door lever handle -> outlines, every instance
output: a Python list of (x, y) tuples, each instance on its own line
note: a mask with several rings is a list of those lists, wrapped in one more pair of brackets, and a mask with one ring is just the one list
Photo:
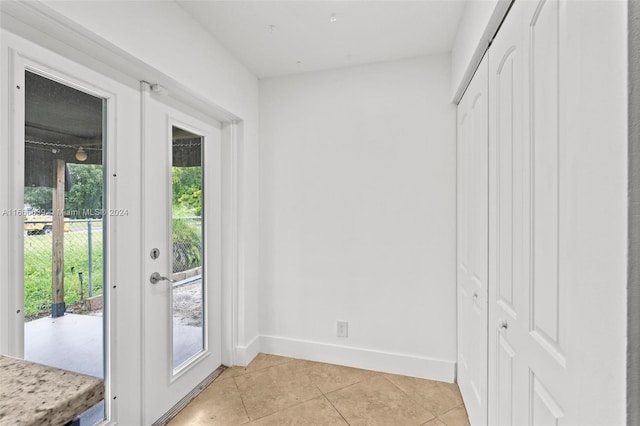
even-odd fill
[(168, 281), (171, 283), (175, 283), (175, 281), (167, 277), (163, 276), (162, 276), (157, 272), (153, 272), (150, 277), (150, 281), (152, 284), (156, 284), (160, 281)]
[(500, 328), (504, 330), (507, 330), (508, 328), (508, 324), (507, 320), (503, 320), (500, 324)]

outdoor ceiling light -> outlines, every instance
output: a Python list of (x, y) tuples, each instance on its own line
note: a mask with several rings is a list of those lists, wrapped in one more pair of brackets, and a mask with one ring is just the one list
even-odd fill
[(79, 147), (77, 151), (76, 150), (75, 158), (79, 161), (83, 162), (87, 160), (88, 157), (86, 152), (85, 151), (82, 147)]

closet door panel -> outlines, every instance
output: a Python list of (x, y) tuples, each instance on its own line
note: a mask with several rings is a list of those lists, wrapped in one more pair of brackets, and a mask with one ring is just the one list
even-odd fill
[(527, 425), (564, 424), (567, 420), (564, 409), (568, 387), (566, 383), (566, 363), (561, 343), (567, 307), (563, 303), (563, 284), (559, 267), (560, 215), (560, 155), (562, 141), (560, 137), (560, 51), (562, 35), (561, 2), (554, 0), (516, 1), (490, 48), (489, 92), (490, 96), (490, 191), (489, 354), (489, 423), (500, 425)]
[[(526, 354), (525, 362), (528, 376), (528, 389), (522, 393), (520, 406), (531, 414), (530, 424), (572, 424), (571, 416), (566, 411), (572, 395), (564, 342), (569, 325), (567, 320), (570, 309), (566, 296), (568, 281), (560, 267), (560, 247), (564, 231), (560, 226), (561, 203), (567, 202), (560, 195), (561, 182), (560, 173), (565, 159), (561, 154), (564, 145), (568, 142), (561, 133), (561, 102), (563, 94), (562, 87), (566, 72), (561, 66), (560, 57), (562, 41), (566, 36), (566, 24), (562, 12), (567, 2), (556, 0), (542, 0), (535, 2), (522, 2), (529, 25), (526, 29), (526, 45), (529, 49), (526, 66), (526, 81), (528, 89), (526, 107), (526, 127), (529, 144), (529, 169), (527, 178), (529, 183), (528, 230), (526, 241), (530, 259), (528, 285), (522, 289), (523, 296), (528, 298), (528, 311), (524, 323), (522, 347)], [(565, 51), (564, 55), (571, 55), (571, 51)]]
[(525, 242), (527, 189), (526, 182), (528, 145), (524, 125), (524, 109), (526, 84), (523, 66), (526, 56), (523, 46), (523, 15), (521, 10), (514, 6), (505, 20), (489, 51), (490, 61), (489, 75), (490, 115), (489, 127), (490, 141), (489, 174), (490, 178), (489, 195), (490, 228), (489, 249), (490, 256), (489, 285), (489, 331), (488, 418), (491, 425), (527, 424), (517, 406), (521, 385), (526, 385), (528, 379), (521, 355), (522, 346), (518, 339), (522, 334), (517, 332), (518, 321), (526, 317), (526, 307), (527, 299), (523, 294), (528, 278)]
[(488, 111), (487, 61), (486, 58), (481, 64), (458, 107), (458, 321), (458, 381), (472, 424), (486, 424), (487, 388), (487, 328), (488, 274)]
[(530, 96), (529, 100), (531, 148), (532, 210), (532, 275), (531, 292), (532, 296), (530, 317), (531, 331), (539, 342), (559, 350), (559, 255), (558, 251), (559, 175), (559, 66), (558, 1), (541, 1), (533, 13), (530, 34), (530, 43), (531, 49), (529, 67)]

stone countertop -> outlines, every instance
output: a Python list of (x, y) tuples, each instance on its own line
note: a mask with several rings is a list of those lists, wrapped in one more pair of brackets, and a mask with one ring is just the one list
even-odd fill
[(55, 368), (15, 358), (0, 355), (0, 425), (23, 426), (38, 426), (43, 425), (60, 426), (69, 422), (104, 398), (104, 383), (101, 379)]

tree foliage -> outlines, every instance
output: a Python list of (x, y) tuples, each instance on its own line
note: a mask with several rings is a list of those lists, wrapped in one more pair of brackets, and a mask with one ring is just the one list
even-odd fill
[(173, 196), (173, 201), (174, 209), (179, 208), (191, 210), (193, 215), (200, 216), (202, 212), (202, 167), (173, 167), (172, 172)]
[(202, 221), (188, 218), (195, 216), (201, 216), (202, 210), (202, 167), (173, 167), (172, 172), (173, 202), (173, 224), (172, 228), (173, 250), (173, 272), (185, 271), (202, 265)]
[[(73, 212), (73, 219), (87, 218), (99, 216), (102, 208), (103, 196), (103, 178), (102, 165), (80, 164), (68, 164), (69, 172), (72, 184), (71, 188), (65, 195), (65, 212)], [(47, 212), (52, 210), (52, 188), (48, 187), (26, 187), (24, 193), (24, 203), (41, 212)], [(90, 212), (98, 213), (96, 214), (86, 214)]]
[[(76, 219), (100, 216), (103, 200), (103, 174), (102, 165), (80, 164), (69, 164), (68, 166), (72, 181), (72, 186), (69, 192), (65, 196), (65, 210), (73, 212), (75, 220)], [(95, 212), (99, 214), (85, 214), (89, 211)]]
[[(95, 217), (95, 215), (82, 214), (91, 211), (101, 211), (103, 201), (103, 174), (102, 165), (80, 164), (68, 164), (69, 171), (72, 183), (71, 189), (65, 195), (65, 210), (73, 213), (74, 218), (80, 218)], [(173, 201), (174, 213), (179, 210), (184, 216), (200, 216), (202, 212), (202, 167), (172, 167)], [(48, 187), (25, 187), (24, 202), (39, 211), (50, 211), (52, 207), (52, 189)]]
[(24, 193), (24, 203), (30, 206), (34, 209), (38, 211), (50, 211), (52, 208), (52, 188), (48, 187), (26, 187)]

